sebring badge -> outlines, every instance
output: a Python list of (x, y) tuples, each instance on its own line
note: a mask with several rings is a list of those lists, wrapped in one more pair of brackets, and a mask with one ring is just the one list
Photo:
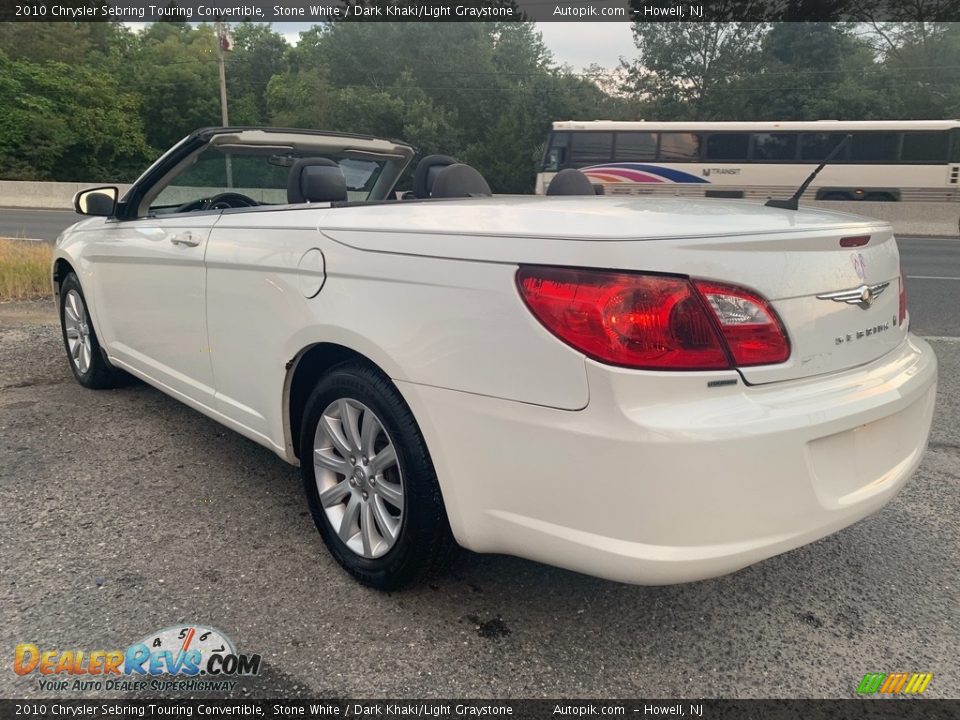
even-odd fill
[(847, 344), (888, 331), (892, 328), (897, 328), (897, 317), (892, 317), (890, 322), (885, 322), (850, 333), (835, 338), (835, 345), (840, 345)]

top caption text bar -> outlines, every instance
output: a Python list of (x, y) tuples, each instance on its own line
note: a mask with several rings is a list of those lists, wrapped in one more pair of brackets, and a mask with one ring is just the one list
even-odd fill
[(300, 0), (36, 0), (0, 0), (0, 20), (17, 22), (90, 21), (154, 22), (163, 20), (252, 22), (476, 22), (480, 21), (597, 22), (777, 22), (960, 21), (960, 0), (940, 0), (928, 3), (905, 0), (706, 0), (702, 2), (678, 2), (674, 0), (584, 0), (580, 1), (546, 0), (429, 0), (425, 1), (407, 0), (317, 0), (311, 3)]

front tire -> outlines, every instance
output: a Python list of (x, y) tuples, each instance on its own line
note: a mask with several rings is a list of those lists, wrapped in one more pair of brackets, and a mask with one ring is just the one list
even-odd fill
[(62, 336), (71, 370), (78, 383), (90, 389), (103, 389), (116, 387), (119, 380), (119, 372), (108, 363), (100, 345), (88, 311), (86, 301), (76, 273), (70, 272), (61, 283), (59, 295), (60, 301), (59, 306)]
[(334, 558), (357, 580), (376, 589), (394, 591), (440, 569), (449, 561), (455, 548), (437, 479), (426, 445), (409, 408), (391, 382), (379, 372), (363, 363), (349, 362), (336, 366), (318, 382), (306, 405), (300, 440), (301, 473), (311, 513), (317, 528)]

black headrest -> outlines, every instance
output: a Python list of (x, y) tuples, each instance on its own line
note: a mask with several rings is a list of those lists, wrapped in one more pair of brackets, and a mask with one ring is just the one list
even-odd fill
[(439, 171), (448, 166), (455, 164), (457, 160), (445, 155), (436, 154), (427, 156), (420, 160), (416, 168), (413, 180), (412, 190), (415, 198), (430, 198), (432, 185)]
[(579, 170), (571, 168), (567, 168), (558, 172), (550, 182), (546, 192), (547, 196), (556, 195), (596, 195), (594, 187), (587, 176)]
[(342, 170), (336, 162), (325, 158), (304, 158), (296, 161), (291, 168), (288, 178), (287, 197), (288, 203), (293, 204), (308, 202), (330, 202), (346, 200), (348, 196), (345, 179)]
[(452, 198), (482, 196), (491, 196), (492, 192), (488, 184), (479, 172), (470, 166), (463, 164), (453, 164), (442, 169), (437, 175), (432, 187), (431, 198)]
[(309, 166), (303, 169), (301, 176), (301, 190), (307, 202), (331, 202), (346, 201), (348, 197), (347, 185), (343, 171), (339, 166), (334, 167), (324, 166)]

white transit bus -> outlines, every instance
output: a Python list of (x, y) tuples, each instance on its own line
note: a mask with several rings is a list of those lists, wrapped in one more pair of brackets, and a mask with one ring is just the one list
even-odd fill
[(848, 133), (852, 138), (803, 194), (804, 200), (931, 201), (960, 201), (960, 121), (824, 121), (804, 122), (662, 122), (570, 121), (554, 122), (537, 179), (537, 193), (543, 194), (556, 171), (573, 167), (585, 172), (599, 192), (606, 194), (638, 194), (749, 198), (789, 197)]

